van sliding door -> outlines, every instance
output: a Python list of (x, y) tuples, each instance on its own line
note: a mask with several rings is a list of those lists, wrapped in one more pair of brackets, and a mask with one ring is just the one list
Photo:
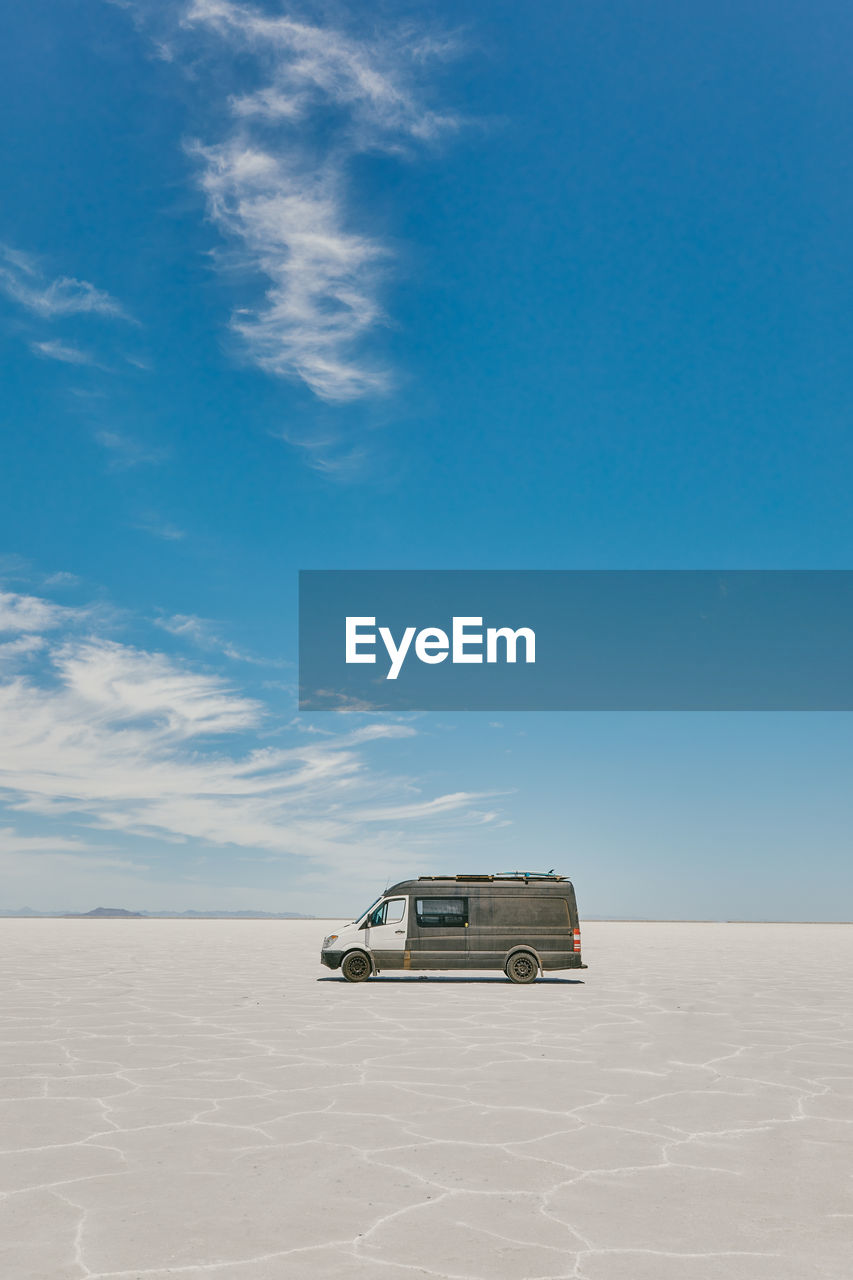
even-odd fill
[(415, 895), (412, 900), (409, 931), (410, 967), (424, 969), (462, 969), (468, 966), (468, 943), (469, 901), (467, 897), (446, 895), (439, 896), (434, 892)]

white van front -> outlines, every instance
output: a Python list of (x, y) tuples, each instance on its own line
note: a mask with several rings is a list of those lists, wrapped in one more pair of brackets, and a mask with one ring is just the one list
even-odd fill
[(324, 938), (321, 950), (321, 962), (330, 969), (338, 969), (347, 953), (355, 951), (364, 953), (368, 960), (371, 971), (379, 970), (384, 957), (390, 953), (405, 952), (408, 923), (408, 897), (398, 895), (379, 898), (361, 917)]

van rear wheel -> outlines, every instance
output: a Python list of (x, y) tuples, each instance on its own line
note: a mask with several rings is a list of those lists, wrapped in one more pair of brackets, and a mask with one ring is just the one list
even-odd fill
[(350, 982), (362, 982), (370, 976), (371, 966), (368, 956), (360, 951), (349, 952), (344, 958), (341, 967), (341, 971), (345, 979)]
[(507, 962), (505, 970), (507, 977), (513, 982), (523, 984), (533, 982), (537, 975), (539, 967), (535, 957), (531, 953), (522, 951), (513, 954)]

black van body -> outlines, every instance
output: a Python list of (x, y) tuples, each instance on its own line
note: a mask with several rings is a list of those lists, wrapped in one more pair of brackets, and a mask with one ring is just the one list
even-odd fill
[[(424, 877), (400, 882), (387, 889), (380, 900), (359, 921), (325, 940), (321, 956), (322, 963), (333, 970), (343, 966), (344, 976), (356, 982), (382, 970), (502, 969), (516, 982), (530, 982), (539, 971), (586, 968), (581, 958), (579, 920), (572, 882), (559, 875), (518, 873), (510, 875), (467, 875)], [(401, 916), (399, 929), (381, 928), (392, 900)]]

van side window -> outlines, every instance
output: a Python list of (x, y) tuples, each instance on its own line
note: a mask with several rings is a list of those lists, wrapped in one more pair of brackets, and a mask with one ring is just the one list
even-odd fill
[(416, 916), (418, 925), (422, 927), (465, 927), (468, 923), (468, 898), (416, 899)]

